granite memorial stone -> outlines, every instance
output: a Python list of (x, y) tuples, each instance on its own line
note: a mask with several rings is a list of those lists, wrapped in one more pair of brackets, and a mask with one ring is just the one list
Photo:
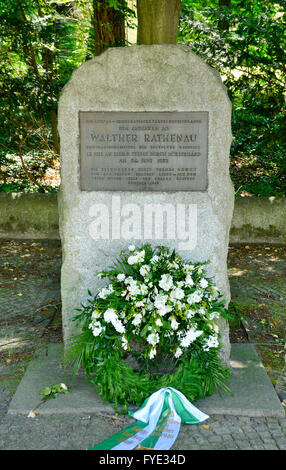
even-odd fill
[[(163, 244), (175, 249), (184, 257), (196, 261), (210, 260), (208, 275), (212, 276), (228, 302), (230, 297), (227, 270), (227, 255), (234, 194), (229, 174), (229, 151), (231, 143), (231, 104), (218, 73), (209, 67), (186, 46), (174, 45), (152, 45), (109, 49), (101, 55), (85, 63), (74, 73), (61, 94), (59, 105), (59, 129), (61, 145), (60, 231), (63, 251), (61, 286), (64, 342), (75, 332), (71, 318), (76, 314), (75, 309), (87, 301), (87, 288), (94, 293), (103, 283), (93, 275), (98, 271), (111, 265), (121, 250), (132, 244), (150, 243), (156, 245)], [(219, 325), (224, 347), (222, 358), (228, 362), (230, 348), (228, 326), (222, 319)]]

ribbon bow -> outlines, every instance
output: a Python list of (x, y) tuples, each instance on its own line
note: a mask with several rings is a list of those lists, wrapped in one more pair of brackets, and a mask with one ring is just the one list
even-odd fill
[(171, 387), (167, 387), (159, 390), (146, 399), (141, 408), (134, 412), (129, 412), (130, 416), (137, 420), (137, 423), (133, 424), (111, 437), (92, 448), (89, 450), (116, 450), (149, 449), (167, 450), (171, 448), (177, 437), (180, 430), (181, 423), (190, 424), (196, 424), (209, 418), (209, 416), (202, 412), (188, 401), (186, 397), (179, 391)]

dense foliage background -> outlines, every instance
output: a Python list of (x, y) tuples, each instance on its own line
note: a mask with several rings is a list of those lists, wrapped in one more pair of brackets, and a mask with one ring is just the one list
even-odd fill
[[(85, 61), (100, 53), (107, 47), (128, 45), (125, 35), (124, 21), (132, 25), (134, 14), (126, 0), (0, 0), (0, 104), (1, 108), (0, 163), (0, 191), (56, 191), (59, 184), (59, 144), (56, 126), (58, 100), (61, 89), (69, 79), (73, 70)], [(237, 194), (267, 196), (286, 196), (286, 188), (285, 63), (285, 0), (184, 0), (177, 42), (187, 44), (207, 62), (221, 73), (233, 105), (233, 144), (231, 150), (231, 174)]]

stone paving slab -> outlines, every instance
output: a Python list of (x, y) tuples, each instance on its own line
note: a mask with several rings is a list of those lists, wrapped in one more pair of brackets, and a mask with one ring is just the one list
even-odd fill
[[(39, 409), (40, 415), (64, 415), (71, 414), (76, 415), (101, 413), (114, 414), (113, 405), (109, 403), (103, 404), (101, 399), (91, 385), (87, 383), (84, 375), (78, 375), (72, 378), (71, 372), (64, 371), (60, 365), (62, 354), (62, 344), (50, 344), (41, 349), (41, 353), (30, 363), (22, 380), (8, 408), (8, 415), (27, 415), (40, 401), (39, 391), (48, 386), (61, 382), (66, 383), (73, 393), (65, 395), (60, 395), (56, 399), (47, 401)], [(252, 344), (232, 344), (231, 361), (230, 360), (232, 374), (228, 385), (234, 395), (223, 392), (221, 394), (215, 393), (211, 396), (197, 401), (195, 405), (208, 414), (256, 417), (285, 417), (285, 412), (262, 364)]]

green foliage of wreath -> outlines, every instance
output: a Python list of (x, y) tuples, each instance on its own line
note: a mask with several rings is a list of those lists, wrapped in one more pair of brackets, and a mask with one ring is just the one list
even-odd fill
[(122, 252), (112, 267), (96, 275), (100, 278), (109, 278), (109, 284), (99, 289), (94, 297), (90, 291), (87, 304), (76, 310), (81, 312), (73, 318), (81, 332), (70, 339), (70, 344), (65, 353), (64, 363), (73, 367), (75, 373), (81, 366), (85, 371), (87, 380), (96, 387), (98, 393), (103, 399), (114, 403), (115, 410), (119, 404), (124, 405), (123, 412), (127, 410), (129, 404), (140, 406), (149, 395), (161, 388), (170, 386), (180, 391), (191, 401), (211, 395), (215, 388), (230, 391), (225, 383), (229, 377), (230, 371), (221, 361), (219, 355), (220, 347), (217, 320), (221, 317), (230, 318), (221, 295), (211, 279), (206, 277), (205, 262), (201, 263), (186, 262), (174, 251), (162, 246), (154, 248), (147, 244), (140, 247), (130, 246), (128, 250)]

